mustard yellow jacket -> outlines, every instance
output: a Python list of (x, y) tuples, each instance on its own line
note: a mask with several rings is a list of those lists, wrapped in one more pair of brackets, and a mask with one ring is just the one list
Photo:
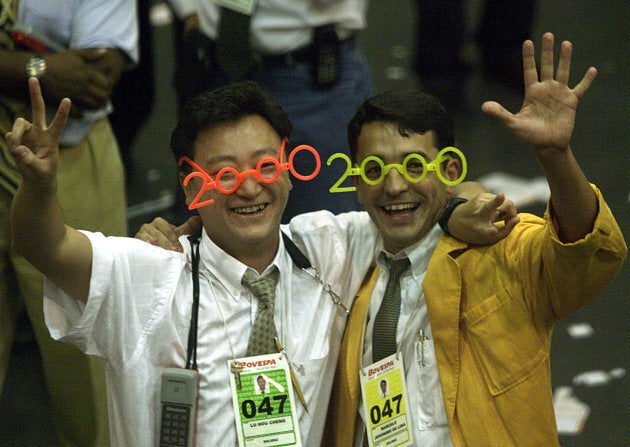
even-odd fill
[[(593, 186), (598, 198), (599, 212), (592, 232), (579, 242), (564, 244), (557, 238), (549, 208), (543, 218), (521, 213), (521, 221), (507, 238), (492, 246), (469, 246), (446, 235), (442, 236), (430, 261), (423, 286), (432, 331), (445, 407), (453, 444), (458, 447), (558, 446), (558, 441), (553, 408), (549, 357), (553, 324), (595, 298), (614, 277), (622, 265), (627, 254), (627, 248), (620, 229), (598, 190)], [(368, 283), (355, 301), (341, 349), (324, 444), (349, 447), (353, 441), (359, 396), (360, 339), (371, 288)]]

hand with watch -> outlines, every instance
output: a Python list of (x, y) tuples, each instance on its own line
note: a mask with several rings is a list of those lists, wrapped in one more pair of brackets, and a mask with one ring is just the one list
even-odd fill
[(494, 194), (487, 192), (480, 192), (473, 195), (467, 194), (468, 199), (460, 196), (449, 198), (437, 222), (445, 233), (460, 240), (469, 241), (473, 245), (491, 245), (506, 237), (520, 220), (517, 214), (515, 204), (510, 200), (506, 199), (503, 193)]

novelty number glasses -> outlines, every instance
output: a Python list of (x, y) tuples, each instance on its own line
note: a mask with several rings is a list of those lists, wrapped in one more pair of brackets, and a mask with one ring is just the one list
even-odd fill
[[(415, 153), (408, 154), (404, 159), (402, 164), (385, 164), (381, 158), (376, 156), (369, 156), (364, 159), (359, 167), (352, 167), (352, 163), (349, 157), (342, 153), (335, 153), (328, 158), (327, 165), (331, 164), (333, 160), (339, 158), (346, 161), (346, 170), (337, 182), (330, 188), (330, 192), (348, 192), (355, 191), (357, 187), (351, 186), (344, 187), (340, 186), (348, 176), (360, 176), (364, 182), (370, 185), (376, 185), (381, 184), (391, 169), (395, 169), (411, 183), (418, 183), (424, 180), (430, 171), (434, 171), (441, 182), (450, 186), (457, 185), (463, 181), (467, 173), (467, 163), (464, 154), (457, 148), (450, 146), (442, 149), (438, 154), (435, 160), (428, 162), (422, 155)], [(462, 164), (460, 176), (454, 180), (447, 179), (440, 169), (440, 165), (444, 162), (454, 158), (454, 154), (460, 159)]]
[[(179, 161), (180, 167), (184, 162), (189, 164), (194, 170), (184, 178), (183, 185), (187, 186), (193, 178), (198, 177), (202, 180), (202, 186), (189, 206), (191, 210), (214, 203), (214, 199), (201, 200), (206, 191), (214, 189), (223, 194), (232, 194), (237, 190), (248, 175), (265, 184), (270, 184), (278, 180), (283, 171), (289, 170), (293, 176), (302, 181), (309, 181), (316, 177), (321, 169), (321, 160), (319, 154), (313, 147), (306, 145), (300, 145), (293, 149), (289, 155), (287, 161), (283, 163), (287, 141), (285, 138), (281, 145), (279, 158), (265, 157), (258, 161), (255, 169), (251, 169), (240, 172), (232, 167), (225, 167), (219, 170), (213, 179), (207, 172), (187, 156), (181, 157)], [(446, 147), (439, 152), (435, 160), (428, 162), (421, 154), (413, 153), (406, 156), (401, 164), (385, 164), (383, 160), (376, 156), (367, 156), (358, 167), (352, 167), (352, 162), (346, 154), (336, 153), (330, 156), (326, 162), (329, 167), (335, 159), (343, 159), (346, 163), (346, 169), (337, 182), (328, 190), (332, 193), (356, 191), (354, 186), (339, 186), (350, 176), (360, 176), (363, 181), (371, 186), (381, 184), (391, 169), (395, 169), (411, 183), (418, 183), (425, 179), (429, 171), (434, 171), (441, 182), (450, 186), (457, 185), (463, 181), (467, 172), (467, 163), (464, 154), (458, 149), (454, 147)], [(300, 151), (306, 151), (311, 153), (315, 160), (315, 168), (312, 173), (305, 175), (298, 173), (294, 167), (294, 158)], [(461, 161), (461, 173), (457, 179), (451, 180), (445, 177), (440, 168), (442, 163), (454, 158), (456, 155)]]

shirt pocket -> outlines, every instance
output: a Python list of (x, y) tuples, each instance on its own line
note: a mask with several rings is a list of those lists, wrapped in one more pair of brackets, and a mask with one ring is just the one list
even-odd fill
[(532, 376), (549, 355), (536, 331), (525, 303), (520, 297), (514, 298), (508, 289), (504, 289), (461, 315), (472, 352), (491, 394), (497, 396)]
[(413, 389), (415, 386), (408, 387), (412, 393), (418, 393), (417, 416), (418, 430), (429, 430), (445, 426), (447, 424), (445, 407), (441, 389), (435, 355), (434, 345), (432, 339), (427, 339), (422, 343), (416, 340), (414, 348), (415, 363), (414, 367), (417, 375), (417, 389)]

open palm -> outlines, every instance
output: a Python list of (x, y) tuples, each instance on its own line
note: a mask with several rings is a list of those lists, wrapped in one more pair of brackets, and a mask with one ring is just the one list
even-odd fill
[(516, 136), (536, 151), (549, 150), (566, 150), (569, 146), (574, 127), (577, 105), (597, 75), (596, 68), (589, 68), (579, 84), (572, 89), (568, 85), (572, 48), (572, 44), (566, 41), (562, 42), (558, 67), (554, 77), (554, 64), (553, 57), (554, 35), (547, 32), (542, 39), (540, 80), (536, 66), (533, 41), (526, 41), (523, 45), (523, 56), (525, 91), (525, 97), (520, 110), (516, 114), (512, 114), (496, 102), (490, 101), (483, 104), (482, 109), (486, 113), (499, 119)]

